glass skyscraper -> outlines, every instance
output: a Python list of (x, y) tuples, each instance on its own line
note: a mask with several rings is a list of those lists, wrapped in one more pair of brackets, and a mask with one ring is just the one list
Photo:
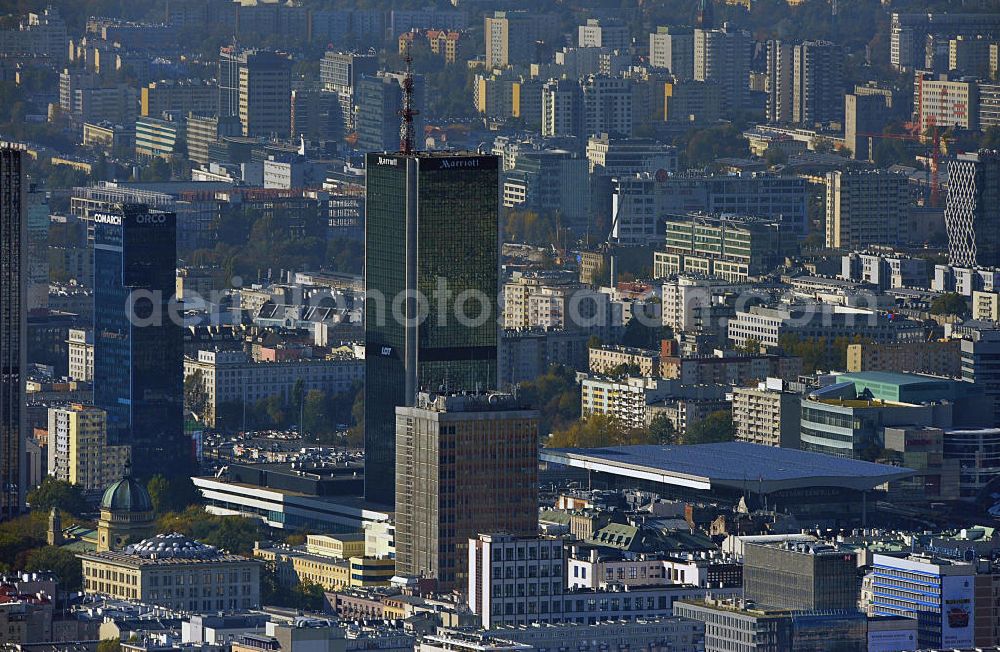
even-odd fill
[[(395, 407), (412, 406), (418, 391), (446, 388), (450, 391), (495, 389), (497, 381), (499, 226), (499, 158), (467, 152), (402, 154), (370, 153), (367, 158), (366, 284), (365, 495), (370, 500), (393, 505), (395, 475)], [(458, 319), (456, 307), (463, 307), (468, 319)]]
[(3, 147), (0, 151), (0, 521), (15, 516), (22, 509), (24, 496), (24, 431), (26, 399), (24, 391), (26, 360), (26, 262), (24, 254), (26, 243), (26, 227), (23, 211), (24, 194), (22, 184), (21, 151)]
[(94, 213), (94, 403), (106, 411), (109, 444), (130, 444), (132, 465), (136, 475), (147, 478), (155, 473), (178, 474), (188, 470), (192, 447), (183, 432), (183, 347), (181, 326), (171, 318), (169, 305), (175, 289), (176, 249), (176, 214), (168, 212), (152, 211), (143, 204), (120, 204), (117, 210)]

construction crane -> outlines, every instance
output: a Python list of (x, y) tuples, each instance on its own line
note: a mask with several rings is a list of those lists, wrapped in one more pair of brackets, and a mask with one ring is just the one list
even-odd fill
[[(936, 124), (935, 116), (931, 115), (927, 119), (927, 125), (930, 132), (930, 138), (932, 146), (929, 183), (931, 191), (930, 200), (931, 205), (935, 207), (939, 206), (941, 185), (939, 178), (940, 160), (942, 149), (942, 143), (947, 143), (948, 138), (942, 135)], [(903, 133), (871, 133), (859, 132), (856, 136), (870, 138), (869, 151), (873, 151), (874, 139), (902, 140), (926, 143), (928, 137), (918, 132), (910, 131)], [(914, 127), (919, 130), (919, 125)]]

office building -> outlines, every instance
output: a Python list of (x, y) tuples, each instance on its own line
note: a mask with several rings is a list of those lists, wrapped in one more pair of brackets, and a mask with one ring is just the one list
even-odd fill
[(779, 346), (779, 338), (786, 334), (794, 334), (801, 338), (822, 339), (830, 344), (837, 337), (850, 338), (857, 336), (878, 343), (896, 342), (907, 343), (925, 340), (922, 323), (914, 320), (903, 319), (876, 311), (821, 304), (816, 306), (794, 305), (772, 308), (752, 306), (747, 310), (737, 310), (736, 315), (727, 323), (729, 338), (735, 346), (745, 346), (748, 339), (770, 348)]
[(869, 615), (882, 616), (897, 616), (916, 620), (918, 631), (917, 648), (973, 648), (976, 623), (975, 564), (954, 561), (923, 555), (911, 555), (901, 558), (876, 553), (873, 557), (872, 568), (865, 582), (872, 587), (872, 596), (867, 607)]
[(199, 476), (193, 478), (194, 485), (202, 493), (208, 513), (223, 516), (240, 516), (258, 519), (263, 525), (277, 532), (355, 533), (365, 527), (367, 523), (385, 523), (391, 518), (391, 508), (366, 502), (360, 498), (365, 483), (359, 465), (336, 466), (304, 463), (291, 469), (291, 463), (241, 464), (230, 463), (220, 476)]
[(581, 137), (597, 134), (606, 133), (618, 137), (628, 137), (632, 135), (633, 125), (633, 97), (634, 83), (629, 79), (600, 74), (588, 76), (581, 81)]
[(350, 587), (366, 588), (387, 586), (394, 574), (395, 564), (392, 558), (367, 558), (364, 553), (365, 543), (363, 535), (353, 534), (336, 536), (311, 534), (306, 536), (306, 544), (298, 546), (279, 544), (267, 546), (255, 543), (253, 557), (268, 562), (276, 574), (279, 585), (288, 589), (306, 582), (316, 583), (328, 591)]
[(1000, 330), (990, 329), (976, 329), (961, 340), (961, 378), (966, 382), (970, 382), (983, 389), (987, 396), (993, 397), (995, 403), (994, 408), (995, 422), (1000, 424), (1000, 361)]
[(836, 171), (826, 173), (826, 244), (827, 248), (861, 249), (874, 245), (895, 245), (900, 239), (905, 227), (910, 200), (907, 177), (882, 170)]
[(921, 258), (917, 258), (882, 247), (874, 247), (870, 250), (845, 254), (841, 260), (841, 278), (855, 282), (871, 284), (883, 291), (892, 288), (927, 288), (929, 274), (927, 261)]
[(959, 478), (959, 490), (961, 498), (968, 500), (975, 500), (982, 496), (984, 491), (1000, 477), (1000, 429), (988, 428), (947, 430), (944, 434), (944, 459), (957, 461), (960, 467)]
[(878, 136), (882, 133), (892, 116), (891, 96), (877, 93), (863, 94), (864, 88), (856, 88), (854, 93), (844, 94), (844, 120), (845, 146), (856, 160), (873, 162), (877, 145), (880, 140)]
[(0, 150), (0, 269), (0, 520), (16, 516), (23, 507), (26, 488), (24, 481), (26, 410), (25, 388), (27, 365), (26, 255), (27, 245), (27, 227), (23, 207), (25, 195), (23, 184), (22, 151), (3, 146)]
[(649, 58), (651, 67), (668, 69), (677, 81), (686, 81), (692, 79), (694, 74), (694, 33), (691, 27), (662, 26), (649, 35)]
[[(576, 636), (596, 625), (620, 622), (640, 622), (672, 615), (672, 610), (679, 601), (703, 598), (706, 589), (692, 584), (666, 584), (628, 587), (606, 581), (596, 588), (568, 588), (565, 578), (564, 543), (560, 538), (548, 536), (516, 536), (495, 532), (480, 534), (469, 541), (469, 577), (467, 588), (470, 609), (479, 617), (483, 629), (527, 626), (530, 630), (540, 631), (551, 624), (574, 624)], [(713, 591), (724, 596), (739, 593), (740, 588), (718, 588)], [(679, 649), (691, 649), (698, 643), (689, 639)]]
[(290, 133), (293, 138), (303, 137), (309, 140), (329, 141), (338, 140), (343, 136), (343, 118), (339, 96), (335, 93), (328, 92), (317, 89), (293, 89), (291, 93), (290, 114)]
[(469, 541), (482, 532), (502, 532), (529, 537), (537, 532), (537, 483), (538, 412), (522, 407), (512, 395), (484, 394), (437, 395), (420, 393), (414, 406), (396, 408), (396, 512), (396, 569), (401, 574), (435, 578), (441, 590), (465, 587), (469, 577)]
[(116, 209), (93, 213), (94, 235), (94, 404), (107, 413), (108, 437), (110, 444), (131, 446), (133, 463), (138, 476), (147, 477), (155, 473), (184, 473), (191, 458), (191, 449), (183, 431), (183, 393), (182, 388), (183, 356), (181, 327), (170, 318), (169, 302), (174, 293), (176, 281), (176, 217), (174, 213), (155, 211), (142, 204), (122, 204)]
[[(497, 384), (497, 345), (499, 230), (498, 157), (452, 152), (440, 154), (368, 154), (366, 165), (366, 290), (366, 374), (366, 498), (392, 503), (395, 453), (394, 409), (413, 404), (418, 390), (442, 387), (488, 390)], [(397, 319), (400, 298), (418, 290), (424, 294), (431, 319), (415, 324), (416, 319)], [(434, 290), (443, 279), (454, 298), (464, 293), (484, 298), (475, 305), (449, 305)], [(415, 317), (416, 304), (407, 300), (405, 316)], [(461, 311), (469, 318), (464, 325), (457, 320)], [(448, 325), (438, 325), (438, 314), (444, 316)]]
[(937, 128), (945, 129), (954, 128), (973, 130), (978, 129), (978, 86), (975, 81), (949, 79), (947, 75), (936, 76), (930, 73), (918, 73), (915, 78), (914, 105), (915, 120), (919, 125), (922, 133)]
[(753, 43), (751, 35), (743, 30), (738, 30), (727, 24), (721, 29), (694, 29), (694, 80), (717, 83), (721, 89), (722, 103), (729, 111), (738, 110), (746, 106), (749, 100), (749, 76), (751, 52)]
[(296, 385), (301, 382), (304, 392), (318, 390), (332, 396), (349, 392), (364, 379), (364, 362), (350, 354), (333, 355), (323, 358), (305, 358), (297, 357), (281, 360), (253, 359), (243, 351), (199, 350), (196, 357), (184, 357), (184, 378), (200, 374), (206, 396), (205, 424), (214, 427), (222, 409), (236, 405), (252, 405), (271, 396), (277, 395), (289, 400)]
[(861, 372), (838, 375), (835, 383), (808, 393), (802, 400), (801, 427), (801, 449), (860, 459), (870, 455), (873, 448), (878, 448), (884, 440), (884, 428), (888, 426), (919, 426), (949, 428), (987, 423), (992, 401), (986, 397), (981, 388), (970, 387), (961, 381), (911, 374), (884, 372)]
[(208, 164), (212, 159), (209, 152), (212, 146), (218, 143), (222, 138), (230, 136), (239, 136), (242, 132), (242, 126), (237, 116), (222, 117), (213, 115), (207, 116), (189, 114), (186, 120), (186, 131), (187, 157), (194, 163)]
[(949, 340), (918, 342), (909, 342), (904, 344), (886, 343), (881, 344), (871, 343), (849, 344), (847, 348), (847, 372), (880, 371), (923, 374), (950, 377), (960, 377), (962, 372), (962, 361), (961, 340)]
[(156, 157), (168, 159), (174, 156), (183, 156), (187, 153), (184, 147), (185, 139), (185, 122), (149, 117), (139, 117), (135, 123), (135, 153), (138, 158), (147, 160)]
[(562, 226), (584, 231), (590, 223), (590, 187), (587, 160), (573, 153), (563, 150), (533, 150), (520, 152), (515, 167), (504, 175), (503, 188), (503, 203), (506, 208), (560, 216)]
[(684, 217), (668, 217), (665, 224), (665, 244), (663, 250), (654, 252), (654, 277), (661, 278), (680, 273), (693, 273), (716, 277), (733, 282), (744, 282), (754, 277), (769, 273), (784, 262), (784, 255), (790, 251), (788, 242), (781, 232), (779, 222), (758, 218), (739, 216), (720, 217), (707, 215), (694, 214)]
[(219, 73), (219, 117), (239, 117), (243, 137), (288, 137), (290, 122), (290, 91), (291, 61), (286, 55), (272, 51), (240, 50), (234, 47), (225, 47), (220, 50)]
[(825, 610), (854, 610), (857, 604), (857, 563), (855, 554), (820, 543), (788, 542), (782, 545), (751, 544), (744, 547), (743, 578), (744, 598), (766, 608), (800, 611)]
[(783, 238), (790, 247), (797, 236), (807, 234), (809, 227), (806, 211), (806, 181), (802, 178), (759, 173), (735, 175), (664, 175), (646, 173), (633, 176), (620, 177), (613, 186), (613, 233), (619, 242), (634, 244), (662, 244), (663, 224), (664, 217), (695, 212), (724, 215), (742, 215), (781, 221)]
[(855, 610), (840, 610), (821, 612), (810, 611), (800, 612), (759, 608), (751, 602), (735, 599), (711, 598), (679, 602), (675, 606), (675, 615), (703, 622), (705, 627), (705, 652), (730, 652), (735, 649), (745, 652), (785, 652), (789, 650), (816, 651), (834, 649), (855, 652), (867, 651), (867, 620), (864, 614)]
[[(399, 148), (400, 134), (400, 113), (402, 105), (404, 74), (380, 71), (374, 76), (366, 76), (357, 81), (353, 97), (357, 108), (355, 119), (355, 130), (357, 134), (357, 148), (365, 152), (395, 151)], [(413, 75), (413, 106), (423, 106), (424, 89), (423, 78), (419, 75)], [(423, 120), (420, 114), (414, 116), (414, 131), (420, 140), (423, 135)], [(418, 148), (422, 148), (422, 141), (416, 143)]]
[(128, 446), (112, 446), (107, 444), (106, 415), (104, 411), (96, 407), (79, 404), (72, 404), (65, 407), (53, 407), (48, 410), (48, 474), (59, 480), (79, 486), (84, 491), (102, 490), (122, 476), (129, 457)]
[(945, 220), (948, 237), (949, 261), (952, 265), (971, 267), (1000, 267), (1000, 151), (981, 150), (977, 153), (959, 154), (956, 160), (950, 161), (948, 169), (949, 189), (945, 211)]
[(800, 444), (800, 428), (801, 394), (785, 390), (783, 380), (770, 378), (754, 387), (733, 387), (732, 413), (736, 440), (765, 445), (792, 448), (798, 448)]
[[(119, 600), (128, 600), (180, 611), (197, 612), (248, 610), (260, 606), (260, 562), (238, 555), (229, 554), (180, 534), (159, 534), (121, 550), (78, 554), (82, 562), (84, 591), (87, 595), (100, 595)], [(194, 585), (189, 591), (182, 587)]]
[(678, 163), (678, 155), (675, 147), (661, 143), (652, 139), (634, 138), (619, 139), (610, 137), (606, 132), (588, 137), (586, 153), (591, 173), (611, 177), (629, 176), (645, 173), (655, 173), (662, 170), (672, 173), (677, 171)]
[(219, 101), (218, 87), (200, 80), (163, 80), (155, 82), (151, 82), (140, 89), (140, 116), (160, 118), (165, 111), (182, 116), (192, 112), (197, 114), (212, 115), (218, 113)]

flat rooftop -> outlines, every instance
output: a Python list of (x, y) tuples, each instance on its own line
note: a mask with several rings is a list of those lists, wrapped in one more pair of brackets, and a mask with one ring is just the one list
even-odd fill
[(615, 475), (694, 489), (709, 491), (722, 488), (742, 490), (749, 487), (761, 493), (813, 487), (835, 487), (859, 490), (868, 490), (885, 483), (915, 475), (912, 469), (855, 460), (819, 453), (740, 442), (706, 444), (669, 446), (648, 445), (571, 449), (543, 449), (540, 456), (543, 461)]

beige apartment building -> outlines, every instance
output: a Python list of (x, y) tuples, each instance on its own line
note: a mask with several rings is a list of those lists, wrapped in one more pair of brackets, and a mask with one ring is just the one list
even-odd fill
[(121, 477), (129, 458), (129, 445), (107, 445), (106, 412), (98, 407), (80, 404), (72, 404), (66, 407), (50, 408), (48, 414), (48, 473), (57, 479), (77, 485), (85, 491), (102, 490)]
[(956, 377), (961, 376), (961, 349), (959, 340), (939, 340), (939, 341), (880, 344), (876, 343), (852, 344), (847, 346), (847, 372), (876, 371), (886, 371), (904, 373), (919, 373), (939, 376)]
[(800, 434), (801, 394), (784, 390), (784, 383), (779, 379), (771, 378), (755, 387), (734, 387), (733, 392), (732, 412), (736, 440), (763, 445), (787, 448), (799, 448)]

